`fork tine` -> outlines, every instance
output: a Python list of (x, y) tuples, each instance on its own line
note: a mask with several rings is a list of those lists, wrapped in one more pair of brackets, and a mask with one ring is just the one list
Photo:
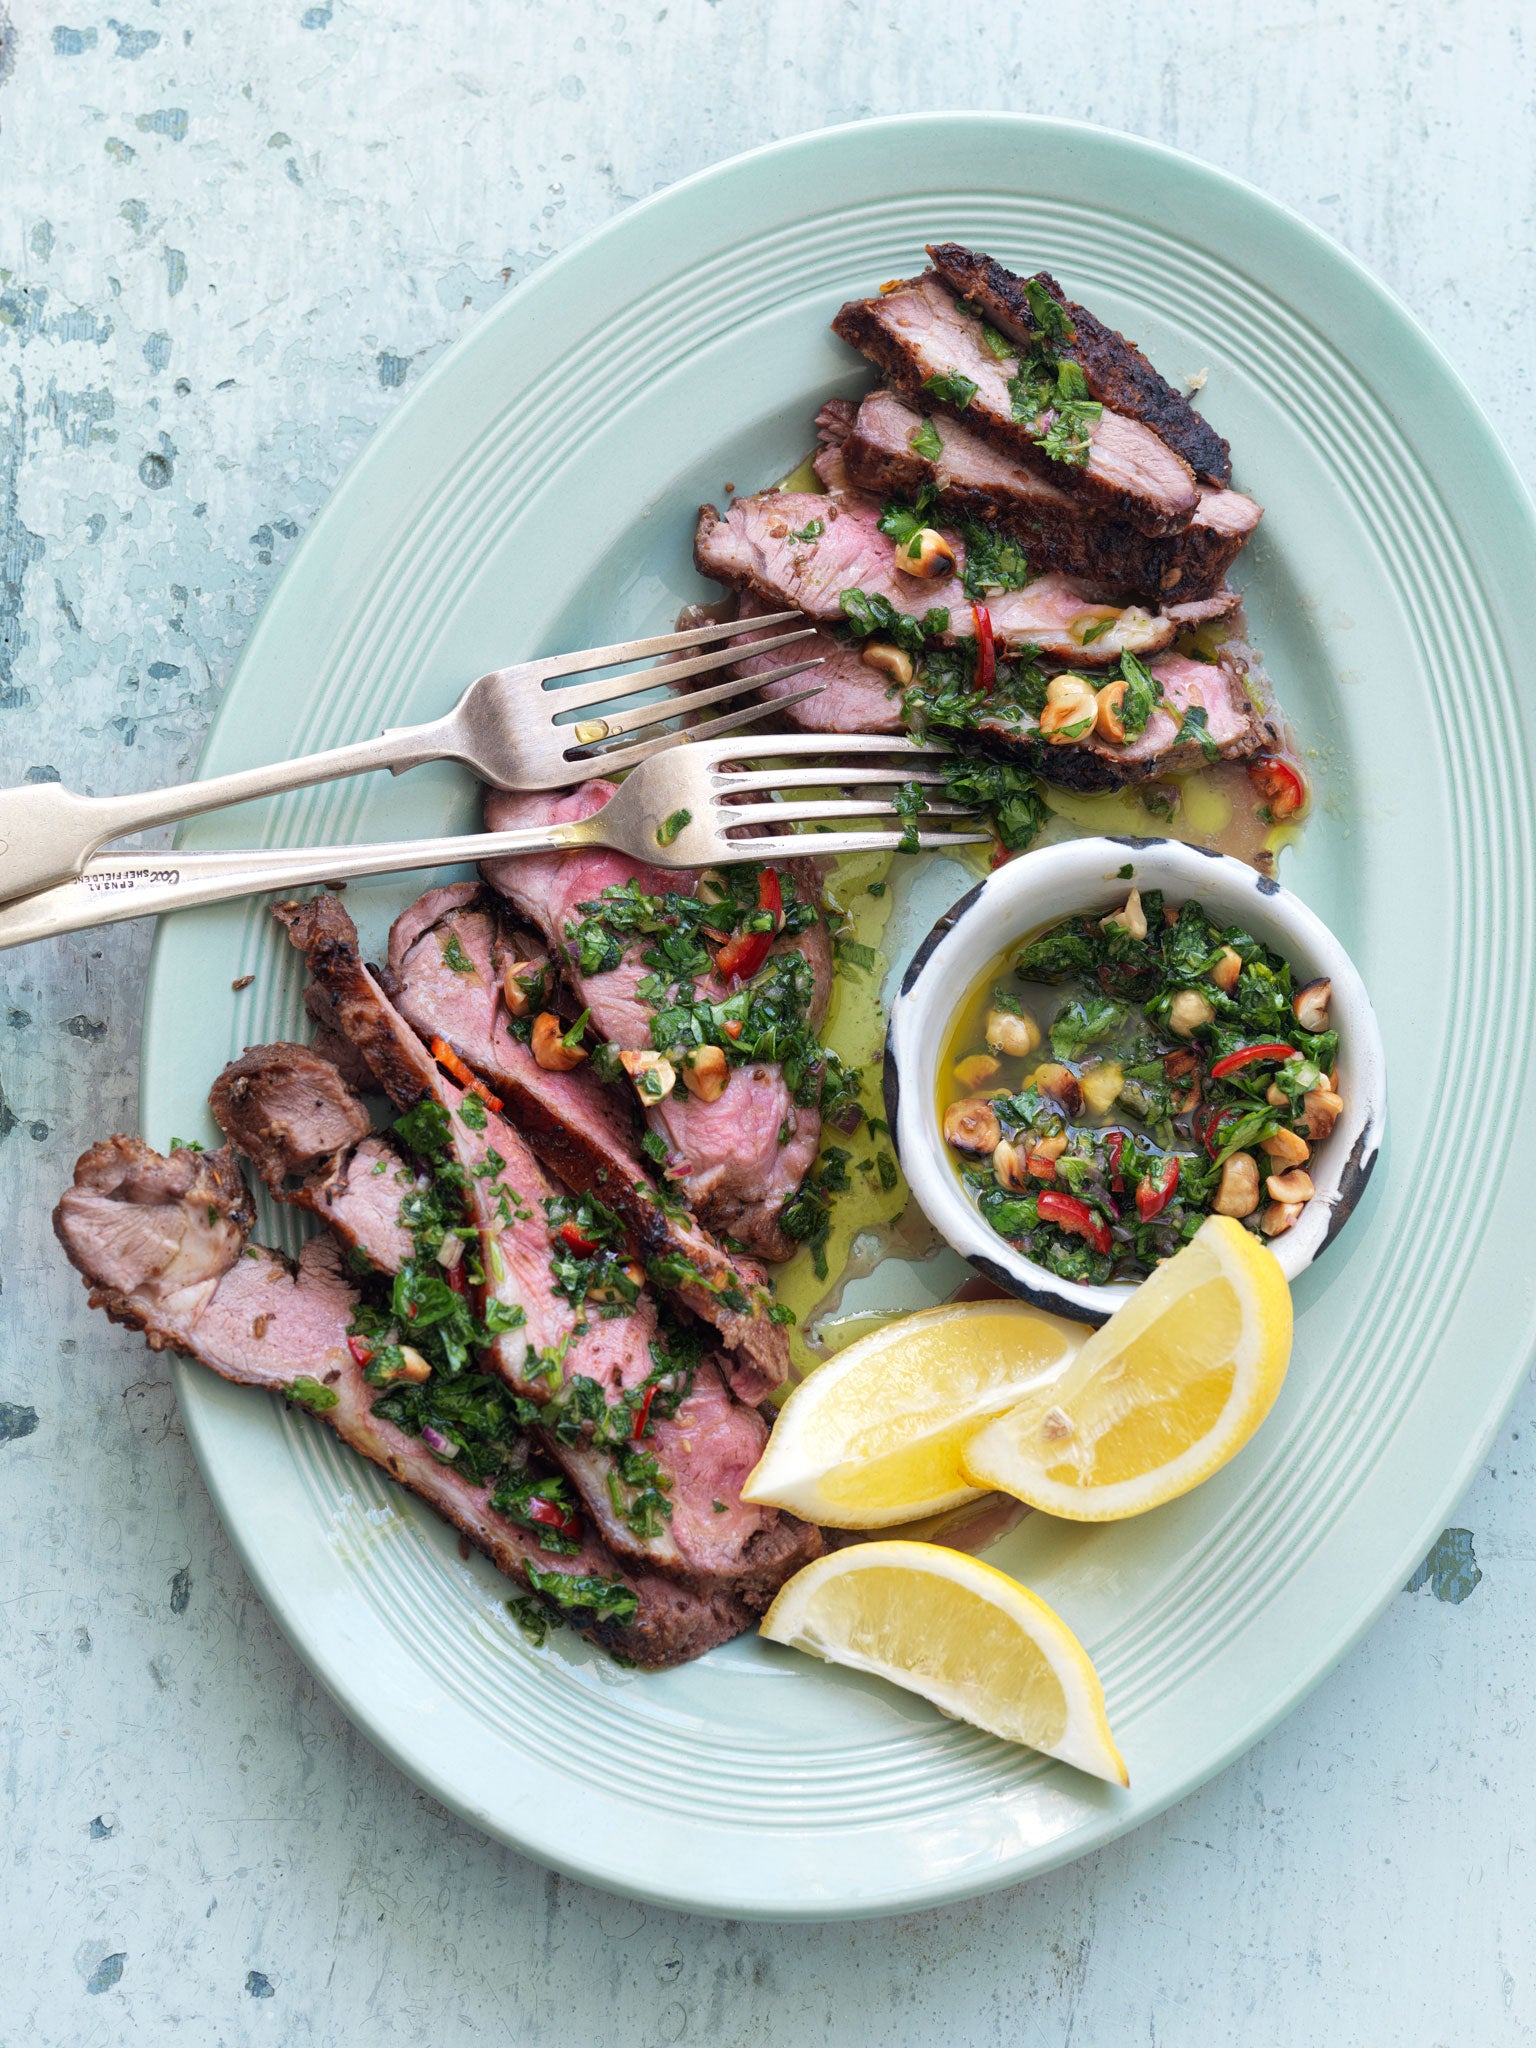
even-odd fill
[(858, 734), (854, 735), (802, 732), (770, 735), (750, 750), (732, 749), (723, 743), (711, 743), (708, 760), (699, 757), (706, 767), (728, 761), (750, 766), (754, 761), (805, 754), (832, 757), (869, 753), (888, 755), (903, 761), (919, 755), (953, 759), (953, 748), (936, 742), (915, 740), (905, 735)]
[[(829, 856), (885, 850), (912, 850), (912, 842), (897, 832), (851, 831), (842, 833), (815, 832), (726, 842), (734, 848), (739, 847), (741, 860), (774, 861), (824, 855)], [(993, 843), (993, 835), (986, 832), (918, 833), (917, 850), (943, 850), (964, 845)]]
[(819, 683), (812, 687), (780, 698), (752, 704), (692, 728), (686, 728), (630, 745), (574, 756), (576, 764), (605, 775), (637, 764), (641, 761), (685, 744), (691, 747), (713, 737), (737, 730), (772, 713), (782, 712), (823, 692), (825, 685)]
[[(709, 624), (676, 632), (634, 640), (519, 665), (519, 673), (531, 674), (543, 683), (562, 676), (661, 656), (796, 620), (804, 622), (804, 614), (791, 610), (741, 620)], [(808, 623), (804, 630), (815, 630)]]
[[(713, 814), (715, 823), (723, 829), (744, 825), (779, 824), (849, 817), (893, 817), (901, 815), (890, 802), (871, 799), (840, 799), (788, 804), (729, 804), (717, 806)], [(923, 818), (974, 818), (977, 814), (973, 806), (930, 804), (919, 815)]]
[(853, 786), (870, 784), (915, 782), (927, 786), (942, 786), (947, 779), (941, 769), (919, 767), (909, 763), (884, 767), (851, 767), (835, 764), (824, 768), (778, 769), (768, 768), (748, 773), (716, 772), (713, 784), (716, 794), (727, 797), (764, 790)]
[[(644, 690), (683, 681), (727, 666), (745, 658), (740, 646), (729, 646), (683, 662), (658, 664), (650, 668), (586, 686), (576, 686), (545, 694), (544, 705), (558, 721), (567, 712), (578, 712), (594, 704), (609, 703)], [(752, 643), (751, 654), (770, 653), (812, 637), (816, 629), (808, 625), (768, 641)]]
[[(625, 712), (593, 722), (605, 728), (578, 739), (579, 746), (595, 745), (611, 737), (619, 737), (676, 717), (692, 709), (709, 707), (820, 665), (823, 657), (816, 656), (782, 666), (766, 673), (732, 678), (706, 689), (681, 693), (658, 699)], [(577, 739), (578, 726), (562, 726), (557, 729), (566, 737)]]

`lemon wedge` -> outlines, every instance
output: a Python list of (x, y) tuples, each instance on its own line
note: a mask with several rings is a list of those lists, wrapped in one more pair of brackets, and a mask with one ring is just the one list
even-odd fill
[(1008, 1576), (975, 1558), (927, 1543), (881, 1540), (847, 1546), (807, 1565), (781, 1589), (760, 1626), (765, 1637), (840, 1665), (880, 1676), (931, 1701), (944, 1712), (1125, 1787), (1130, 1779), (1109, 1727), (1102, 1687), (1089, 1657), (1071, 1630), (1049, 1606)]
[(1130, 1517), (1172, 1500), (1207, 1479), (1247, 1444), (1269, 1412), (1283, 1381), (1291, 1350), (1292, 1310), (1288, 1286), (1273, 1252), (1231, 1218), (1209, 1217), (1189, 1244), (1157, 1269), (1111, 1319), (1089, 1338), (1054, 1385), (1029, 1392), (1014, 1408), (979, 1431), (964, 1448), (963, 1469), (976, 1486), (1001, 1489), (1050, 1514), (1085, 1522)]
[(943, 1306), (909, 1315), (861, 1338), (811, 1375), (783, 1405), (762, 1458), (741, 1491), (744, 1500), (781, 1508), (826, 1526), (867, 1529), (891, 1526), (947, 1511), (976, 1498), (978, 1489), (963, 1473), (960, 1457), (967, 1438), (1038, 1385), (1048, 1384), (1064, 1369), (1088, 1334), (1084, 1329), (1014, 1302), (988, 1301)]

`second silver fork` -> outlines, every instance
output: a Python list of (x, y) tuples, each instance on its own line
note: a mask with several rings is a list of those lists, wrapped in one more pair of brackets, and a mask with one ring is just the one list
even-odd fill
[[(0, 907), (0, 949), (112, 922), (322, 882), (491, 860), (527, 853), (610, 847), (655, 867), (700, 869), (743, 860), (766, 861), (897, 848), (913, 852), (988, 841), (989, 832), (968, 829), (976, 815), (963, 806), (927, 799), (926, 790), (943, 787), (949, 750), (930, 743), (881, 735), (843, 736), (805, 733), (693, 742), (642, 761), (606, 803), (586, 817), (492, 832), (369, 845), (183, 853), (173, 851), (97, 856), (77, 878)], [(897, 803), (896, 791), (912, 784), (917, 796)]]
[[(213, 810), (380, 768), (397, 773), (433, 761), (458, 761), (485, 782), (504, 790), (553, 789), (624, 769), (682, 741), (727, 733), (814, 690), (668, 732), (662, 725), (818, 667), (819, 657), (794, 660), (778, 668), (580, 719), (582, 714), (721, 669), (743, 658), (740, 647), (715, 643), (793, 622), (793, 630), (750, 645), (754, 658), (805, 641), (815, 630), (797, 611), (732, 622), (716, 623), (525, 663), (484, 674), (469, 685), (453, 709), (439, 720), (289, 761), (124, 797), (83, 797), (56, 782), (0, 790), (0, 903), (80, 875), (89, 857), (106, 842)], [(551, 681), (646, 659), (663, 665), (634, 674), (551, 691)]]

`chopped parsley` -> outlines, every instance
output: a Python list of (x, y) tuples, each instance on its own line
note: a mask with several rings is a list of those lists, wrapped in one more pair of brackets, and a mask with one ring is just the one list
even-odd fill
[(638, 1606), (638, 1597), (631, 1588), (596, 1575), (568, 1573), (555, 1568), (540, 1568), (530, 1561), (524, 1565), (525, 1576), (536, 1593), (562, 1613), (575, 1619), (578, 1624), (607, 1621), (626, 1624), (634, 1619)]
[(840, 594), (839, 603), (854, 637), (863, 638), (875, 633), (886, 635), (907, 652), (916, 655), (922, 653), (928, 641), (938, 639), (949, 631), (950, 613), (947, 607), (929, 607), (920, 618), (901, 612), (880, 592), (867, 593), (855, 585)]
[(1086, 467), (1091, 449), (1090, 427), (1102, 416), (1102, 405), (1089, 397), (1087, 381), (1080, 363), (1058, 351), (1076, 335), (1066, 311), (1036, 279), (1029, 279), (1024, 286), (1035, 329), (1029, 349), (1008, 347), (1007, 353), (1018, 358), (1019, 370), (1008, 382), (1013, 419), (1030, 430), (1031, 437), (1051, 460), (1075, 467)]
[(848, 1166), (851, 1155), (844, 1147), (830, 1146), (824, 1150), (802, 1186), (783, 1204), (780, 1219), (787, 1234), (811, 1247), (816, 1278), (825, 1280), (828, 1276), (826, 1248), (830, 1232), (832, 1208), (831, 1196), (848, 1191), (850, 1184)]
[(913, 544), (917, 535), (929, 525), (929, 516), (938, 494), (933, 485), (925, 485), (910, 506), (894, 500), (884, 505), (878, 524), (879, 530), (894, 540), (898, 549)]
[(446, 940), (442, 945), (443, 958), (448, 967), (455, 973), (467, 975), (475, 972), (474, 964), (465, 951), (456, 931), (450, 931)]
[(818, 539), (825, 531), (825, 522), (819, 518), (813, 518), (803, 527), (797, 530), (791, 530), (789, 537), (792, 542), (807, 543)]
[(1162, 696), (1161, 684), (1132, 652), (1123, 652), (1120, 658), (1120, 673), (1127, 686), (1120, 707), (1120, 722), (1128, 740), (1144, 731), (1153, 710)]
[(317, 1414), (333, 1409), (339, 1404), (340, 1396), (336, 1390), (307, 1375), (300, 1375), (286, 1389), (287, 1400)]
[(915, 779), (899, 785), (891, 796), (892, 809), (906, 820), (897, 852), (909, 854), (920, 851), (918, 818), (930, 808), (924, 786)]
[(921, 424), (909, 437), (909, 445), (914, 452), (928, 462), (937, 463), (943, 455), (943, 443), (932, 419), (925, 417)]
[(680, 808), (669, 815), (656, 830), (655, 836), (657, 844), (664, 847), (672, 844), (683, 830), (692, 820), (692, 813), (690, 809)]
[(1021, 588), (1030, 580), (1026, 556), (1018, 543), (998, 529), (973, 520), (964, 520), (959, 524), (965, 547), (965, 564), (962, 574), (962, 584), (967, 596), (979, 602), (989, 596)]
[(1219, 747), (1208, 731), (1208, 714), (1204, 706), (1192, 706), (1183, 713), (1178, 729), (1177, 738), (1180, 743), (1189, 738), (1197, 741), (1207, 764), (1217, 762), (1220, 757)]
[(535, 1648), (542, 1648), (550, 1633), (564, 1625), (562, 1617), (537, 1599), (526, 1596), (514, 1596), (505, 1602), (507, 1610)]
[(963, 412), (979, 388), (977, 382), (958, 372), (941, 372), (924, 379), (922, 389), (943, 404), (950, 405)]

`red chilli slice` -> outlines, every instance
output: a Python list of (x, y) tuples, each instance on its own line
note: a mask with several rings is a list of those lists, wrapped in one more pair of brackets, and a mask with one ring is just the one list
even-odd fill
[(783, 895), (779, 875), (773, 867), (764, 867), (758, 878), (758, 909), (772, 913), (774, 922), (770, 930), (739, 933), (726, 941), (715, 956), (716, 971), (725, 979), (748, 979), (762, 966), (775, 937), (783, 922)]
[(646, 1389), (641, 1403), (636, 1412), (631, 1432), (632, 1440), (638, 1441), (644, 1437), (653, 1400), (657, 1391), (657, 1387), (654, 1383)]
[(541, 1496), (535, 1495), (529, 1499), (526, 1508), (528, 1518), (535, 1523), (552, 1528), (562, 1534), (574, 1537), (580, 1534), (581, 1525), (578, 1518), (565, 1512), (556, 1504)]
[(1139, 1217), (1143, 1222), (1150, 1221), (1165, 1209), (1176, 1191), (1180, 1180), (1181, 1164), (1177, 1155), (1168, 1155), (1156, 1172), (1142, 1180), (1136, 1189), (1136, 1203)]
[(1306, 805), (1309, 796), (1305, 780), (1294, 765), (1280, 756), (1267, 754), (1256, 757), (1246, 768), (1252, 786), (1264, 801), (1276, 822), (1283, 822), (1298, 814)]
[(1038, 1212), (1042, 1219), (1055, 1223), (1058, 1227), (1081, 1236), (1100, 1254), (1108, 1254), (1111, 1248), (1111, 1239), (1108, 1227), (1083, 1201), (1055, 1190), (1046, 1190), (1039, 1195), (1037, 1202)]
[(1281, 1064), (1293, 1058), (1303, 1057), (1294, 1046), (1277, 1041), (1260, 1043), (1239, 1049), (1216, 1062), (1210, 1070), (1212, 1080), (1218, 1080), (1254, 1062), (1266, 1061)]
[(439, 1036), (434, 1036), (429, 1043), (433, 1059), (441, 1066), (465, 1089), (477, 1095), (491, 1112), (499, 1114), (503, 1107), (503, 1100), (486, 1088), (447, 1042)]
[(994, 686), (996, 662), (995, 635), (988, 608), (983, 604), (974, 604), (973, 612), (977, 650), (976, 686), (982, 693), (990, 693)]

